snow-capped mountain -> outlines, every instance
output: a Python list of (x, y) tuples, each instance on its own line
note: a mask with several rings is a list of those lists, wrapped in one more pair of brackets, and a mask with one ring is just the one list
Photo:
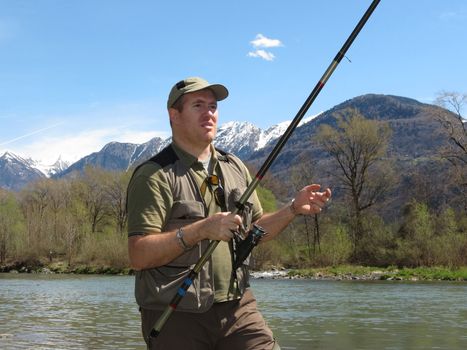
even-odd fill
[(243, 157), (251, 153), (256, 149), (262, 130), (251, 123), (247, 122), (228, 122), (218, 128), (217, 136), (213, 144), (218, 148), (233, 153), (240, 157)]
[[(99, 151), (84, 157), (56, 176), (65, 176), (76, 171), (80, 172), (88, 165), (96, 166), (111, 170), (126, 170), (141, 163), (157, 153), (165, 147), (171, 142), (171, 138), (163, 139), (156, 137), (143, 144), (139, 144), (112, 142), (106, 145)], [(252, 153), (265, 146), (283, 132), (289, 123), (285, 122), (272, 127), (265, 131), (248, 122), (229, 122), (219, 127), (214, 144), (216, 147), (228, 152), (233, 153), (242, 158), (248, 158)]]
[(59, 157), (55, 163), (51, 164), (52, 165), (42, 163), (42, 162), (31, 160), (31, 166), (36, 169), (40, 171), (47, 177), (52, 177), (58, 174), (59, 174), (65, 170), (70, 166), (70, 163), (64, 160), (63, 160), (60, 155)]
[[(283, 135), (289, 126), (291, 122), (289, 119), (289, 121), (285, 121), (271, 127), (261, 133), (259, 139), (257, 146), (254, 151), (257, 151), (265, 147), (271, 143), (271, 141), (274, 141)], [(302, 119), (298, 125), (299, 126), (306, 124), (320, 115), (320, 112), (319, 114)]]
[[(219, 127), (216, 138), (214, 143), (216, 147), (232, 153), (242, 158), (246, 158), (254, 152), (263, 148), (271, 143), (284, 134), (291, 121), (286, 121), (273, 126), (272, 126), (266, 130), (261, 129), (249, 122), (229, 122)], [(300, 122), (299, 126), (307, 123), (319, 115), (315, 115), (304, 119)]]
[[(390, 155), (396, 160), (412, 157), (416, 159), (420, 157), (424, 159), (433, 155), (441, 148), (445, 138), (437, 116), (441, 113), (439, 107), (424, 104), (409, 98), (388, 95), (366, 94), (346, 101), (319, 115), (305, 119), (288, 140), (287, 146), (276, 159), (271, 171), (277, 174), (288, 171), (296, 159), (312, 158), (316, 164), (327, 156), (316, 142), (316, 135), (321, 124), (336, 125), (335, 115), (353, 107), (368, 119), (387, 121), (393, 130), (393, 136), (388, 147)], [(58, 177), (65, 176), (73, 172), (82, 172), (87, 165), (113, 170), (127, 170), (149, 158), (168, 144), (171, 139), (154, 138), (145, 143), (139, 144), (112, 142), (106, 145), (99, 151), (84, 157), (63, 171), (58, 171), (57, 166), (53, 167), (56, 171), (39, 165), (26, 157), (20, 157), (8, 152), (0, 157), (0, 187), (15, 190), (20, 189), (30, 182), (49, 176)], [(237, 155), (251, 164), (261, 164), (271, 151), (279, 136), (283, 135), (290, 122), (284, 122), (264, 130), (248, 122), (231, 122), (219, 127), (215, 145), (219, 148)], [(450, 117), (456, 118), (455, 114)]]
[(11, 152), (5, 152), (0, 158), (0, 187), (5, 189), (17, 191), (29, 183), (46, 177), (44, 173), (43, 173), (35, 167), (35, 162), (30, 159), (26, 159)]
[(140, 162), (150, 158), (168, 145), (171, 141), (171, 137), (164, 140), (157, 137), (152, 139), (145, 143), (138, 145), (135, 149), (129, 160), (127, 168), (128, 169), (133, 166), (139, 164)]
[[(31, 159), (26, 159), (9, 152), (5, 153), (0, 159), (0, 187), (15, 190), (20, 189), (30, 182), (41, 178), (65, 176), (74, 172), (82, 172), (87, 165), (100, 167), (109, 170), (127, 170), (150, 158), (164, 148), (171, 142), (171, 138), (163, 139), (156, 137), (143, 144), (112, 142), (107, 144), (100, 150), (84, 157), (70, 165), (60, 158), (53, 165), (47, 165)], [(246, 159), (255, 152), (270, 144), (284, 133), (290, 122), (286, 121), (263, 130), (249, 122), (229, 122), (220, 126), (214, 143), (216, 147)], [(303, 120), (301, 124), (308, 123), (314, 116)]]

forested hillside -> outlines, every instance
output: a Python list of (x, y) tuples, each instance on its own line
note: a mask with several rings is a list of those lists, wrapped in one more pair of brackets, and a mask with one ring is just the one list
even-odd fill
[[(254, 252), (254, 268), (271, 266), (302, 267), (353, 263), (383, 266), (467, 266), (467, 240), (466, 155), (461, 146), (466, 144), (465, 127), (458, 112), (400, 97), (379, 95), (365, 95), (345, 102), (322, 114), (312, 122), (298, 128), (267, 175), (258, 191), (264, 207), (269, 211), (288, 202), (294, 191), (311, 182), (320, 183), (333, 189), (334, 195), (329, 207), (317, 217), (298, 217), (277, 240), (259, 246)], [(57, 179), (44, 179), (31, 183), (20, 192), (0, 190), (0, 265), (28, 261), (36, 264), (54, 264), (106, 266), (122, 269), (127, 265), (125, 195), (131, 170), (110, 170), (88, 166), (83, 171)], [(245, 158), (253, 173), (270, 152), (272, 145)]]

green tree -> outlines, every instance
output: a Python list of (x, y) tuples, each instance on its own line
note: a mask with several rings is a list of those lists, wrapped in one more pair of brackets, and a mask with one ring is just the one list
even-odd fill
[(265, 213), (269, 213), (273, 212), (277, 210), (277, 206), (276, 199), (274, 195), (270, 190), (263, 186), (259, 185), (256, 189), (257, 194), (262, 206)]
[(18, 237), (20, 232), (23, 228), (24, 221), (19, 204), (13, 194), (1, 189), (0, 190), (0, 263), (4, 263), (9, 255), (12, 255), (15, 248), (15, 238)]
[(365, 235), (363, 220), (364, 211), (371, 207), (384, 197), (393, 184), (392, 169), (384, 159), (391, 135), (391, 130), (388, 124), (384, 122), (367, 119), (355, 109), (347, 109), (340, 114), (335, 116), (338, 126), (322, 125), (319, 130), (318, 139), (324, 148), (331, 156), (337, 165), (337, 170), (335, 174), (339, 186), (343, 191), (349, 202), (349, 217), (351, 225), (351, 233), (354, 250), (354, 259), (359, 260), (358, 253), (361, 248), (360, 241)]
[(397, 252), (398, 256), (398, 264), (404, 266), (432, 266), (435, 262), (435, 257), (433, 252), (434, 224), (432, 217), (426, 204), (413, 201), (406, 206), (403, 214), (404, 220), (399, 232), (398, 248)]

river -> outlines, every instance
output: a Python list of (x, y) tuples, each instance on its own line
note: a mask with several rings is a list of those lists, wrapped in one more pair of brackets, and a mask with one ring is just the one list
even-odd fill
[[(257, 279), (251, 282), (260, 307), (283, 350), (304, 349), (467, 349), (467, 283), (443, 282), (345, 281), (282, 280)], [(133, 277), (126, 276), (63, 275), (27, 274), (0, 274), (0, 350), (31, 349), (145, 349), (140, 333), (138, 312), (133, 296)]]

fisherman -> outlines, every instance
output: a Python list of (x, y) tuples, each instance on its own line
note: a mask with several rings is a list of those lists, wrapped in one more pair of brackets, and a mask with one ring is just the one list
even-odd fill
[[(252, 180), (246, 166), (235, 156), (217, 149), (213, 145), (218, 123), (218, 102), (228, 97), (228, 89), (220, 84), (211, 84), (197, 76), (178, 81), (169, 93), (167, 105), (172, 134), (172, 143), (155, 156), (136, 169), (128, 187), (128, 246), (131, 265), (136, 271), (135, 297), (141, 311), (142, 332), (149, 349), (214, 349), (219, 350), (280, 349), (259, 310), (249, 284), (248, 259), (237, 264), (235, 259), (238, 242), (245, 238), (253, 222), (267, 233), (261, 241), (273, 240), (297, 215), (312, 215), (320, 212), (331, 196), (330, 188), (320, 192), (320, 185), (312, 184), (301, 189), (290, 203), (274, 213), (265, 214), (254, 191), (241, 211), (237, 212), (238, 193), (242, 194)], [(200, 258), (211, 240), (220, 242), (156, 339), (151, 337), (151, 330), (176, 293), (184, 279)], [(233, 270), (233, 265), (242, 265)]]

